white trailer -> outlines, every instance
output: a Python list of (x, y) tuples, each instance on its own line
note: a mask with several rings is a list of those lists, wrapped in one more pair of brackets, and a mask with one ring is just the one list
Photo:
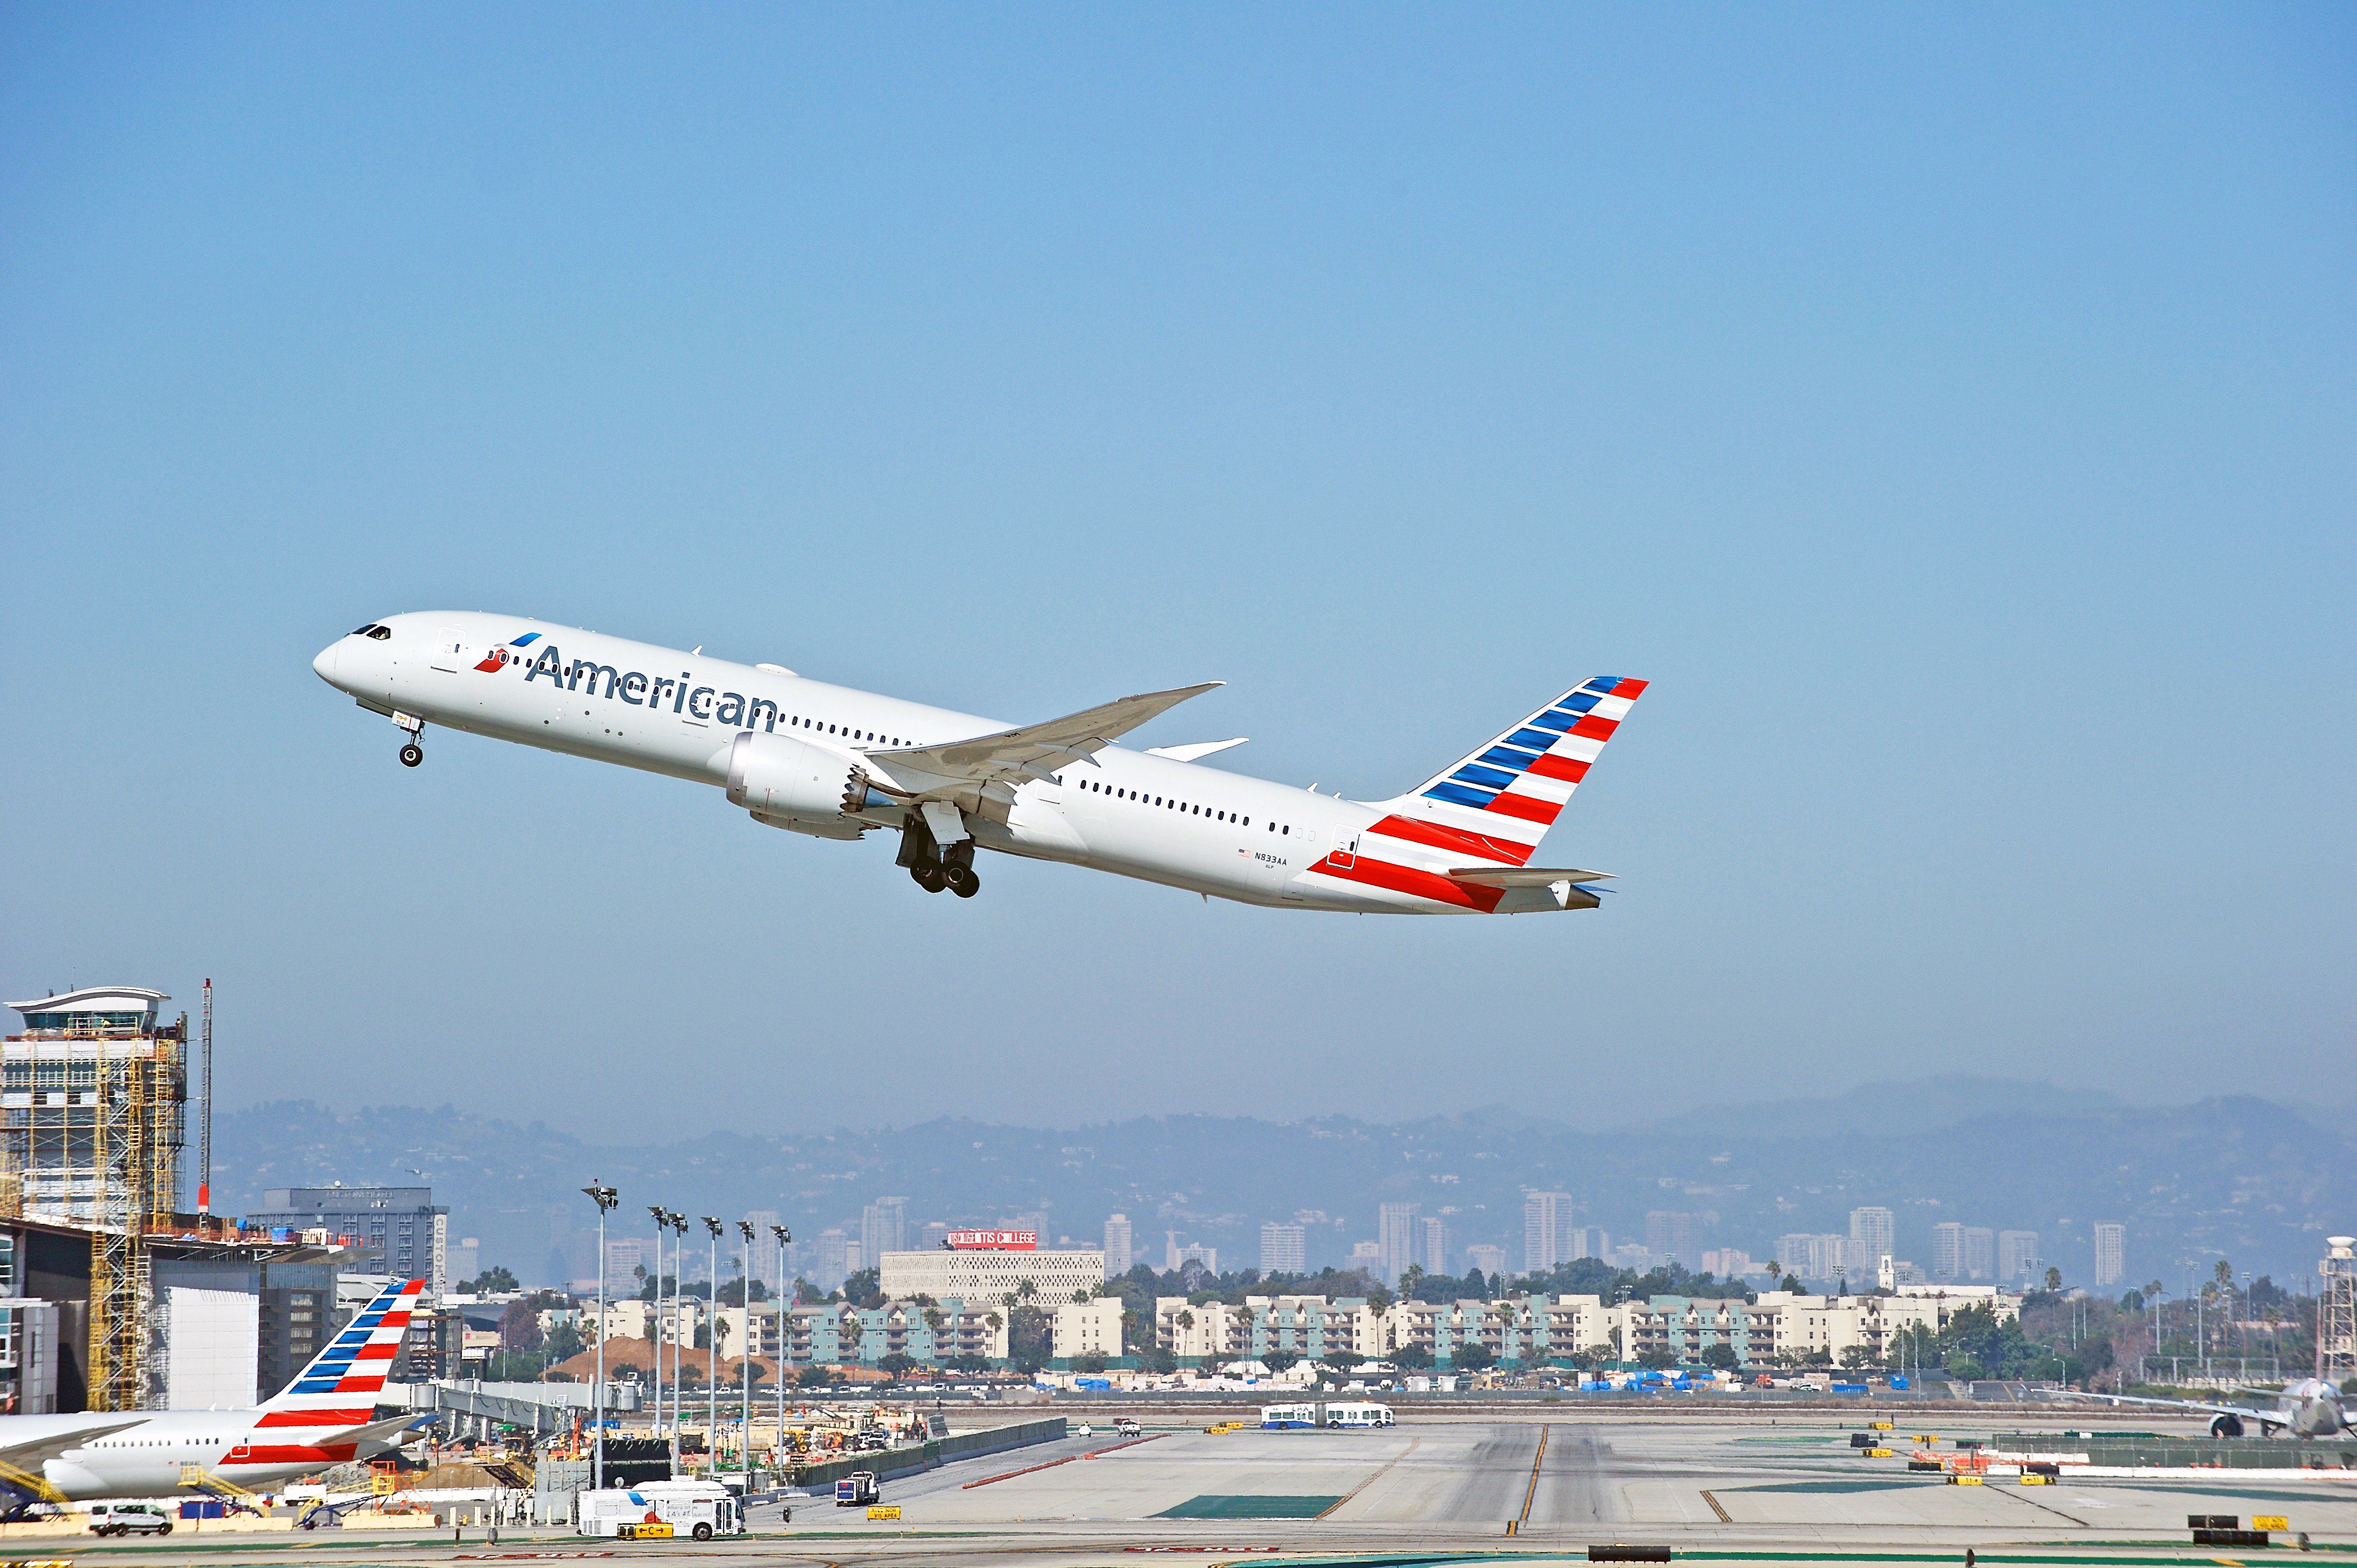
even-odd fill
[(717, 1536), (745, 1533), (744, 1514), (736, 1498), (718, 1482), (697, 1479), (654, 1480), (634, 1487), (585, 1490), (578, 1494), (577, 1527), (584, 1535), (612, 1537), (623, 1524), (668, 1523), (677, 1534), (703, 1541)]

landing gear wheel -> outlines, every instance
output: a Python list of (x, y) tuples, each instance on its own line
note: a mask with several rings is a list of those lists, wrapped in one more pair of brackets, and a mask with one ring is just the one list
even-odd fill
[(943, 875), (948, 888), (962, 898), (971, 898), (978, 890), (980, 880), (969, 865), (956, 865), (945, 869)]
[(940, 893), (947, 885), (945, 873), (938, 864), (929, 862), (911, 868), (912, 877), (922, 889), (929, 893)]
[(399, 759), (404, 767), (414, 768), (420, 765), (423, 759), (422, 747), (414, 741), (404, 744), (399, 750)]

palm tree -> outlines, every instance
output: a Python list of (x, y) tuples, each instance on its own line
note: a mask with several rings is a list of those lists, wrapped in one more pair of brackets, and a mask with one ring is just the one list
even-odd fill
[(1770, 1258), (1765, 1268), (1771, 1279), (1771, 1290), (1781, 1279), (1782, 1273), (1782, 1266), (1779, 1261)]

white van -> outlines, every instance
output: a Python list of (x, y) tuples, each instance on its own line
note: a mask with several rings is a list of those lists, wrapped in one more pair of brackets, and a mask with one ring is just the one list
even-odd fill
[(716, 1482), (698, 1479), (653, 1480), (634, 1487), (581, 1491), (578, 1495), (577, 1529), (584, 1535), (612, 1537), (623, 1524), (668, 1523), (679, 1534), (705, 1541), (718, 1535), (737, 1535), (746, 1531), (741, 1506), (728, 1489)]
[(168, 1535), (173, 1530), (173, 1520), (161, 1505), (144, 1502), (93, 1502), (89, 1506), (90, 1531), (101, 1537), (137, 1534)]

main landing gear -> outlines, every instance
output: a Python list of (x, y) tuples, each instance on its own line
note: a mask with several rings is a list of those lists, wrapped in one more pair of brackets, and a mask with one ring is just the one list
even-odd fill
[(409, 734), (409, 738), (401, 747), (398, 755), (401, 764), (407, 768), (416, 768), (422, 763), (424, 755), (420, 742), (425, 721), (413, 715), (395, 712), (393, 722)]
[(907, 868), (915, 883), (930, 894), (947, 889), (961, 897), (972, 897), (979, 889), (979, 879), (973, 868), (974, 842), (969, 837), (942, 849), (920, 813), (910, 812), (903, 821), (903, 839), (897, 863)]

